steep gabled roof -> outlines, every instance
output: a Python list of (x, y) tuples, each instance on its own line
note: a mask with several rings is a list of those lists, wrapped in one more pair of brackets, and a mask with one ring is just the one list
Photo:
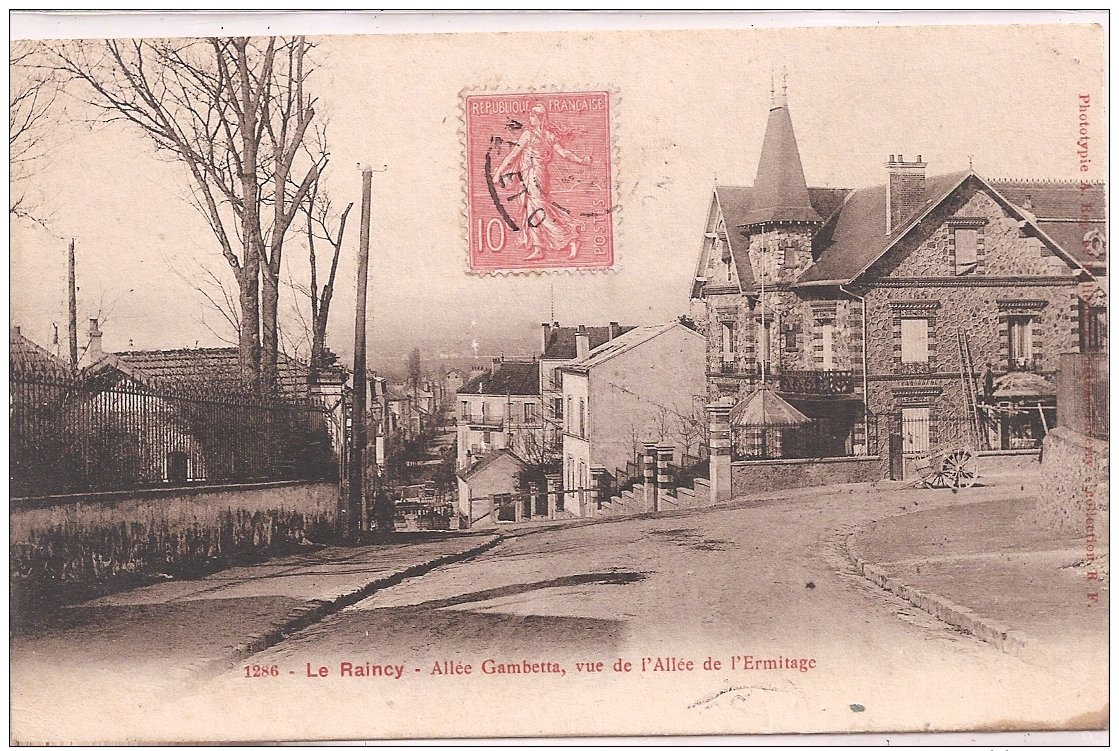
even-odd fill
[(495, 373), (489, 370), (474, 377), (456, 392), (460, 394), (511, 395), (540, 395), (540, 383), (539, 379), (540, 365), (538, 361), (527, 362), (519, 361), (501, 361)]
[(10, 355), (9, 364), (10, 372), (31, 375), (58, 377), (63, 377), (69, 375), (70, 371), (67, 363), (20, 333), (18, 328), (14, 327), (10, 329), (9, 351)]
[(987, 182), (1009, 201), (1035, 217), (1037, 225), (1064, 250), (1088, 269), (1106, 268), (1106, 257), (1095, 257), (1085, 251), (1084, 244), (1085, 235), (1096, 229), (1107, 238), (1106, 207), (1106, 187), (1104, 183), (1091, 181), (1015, 180), (994, 179)]
[[(1038, 226), (1031, 216), (1001, 195), (993, 186), (971, 170), (928, 177), (925, 183), (925, 201), (910, 218), (887, 234), (885, 230), (886, 187), (881, 185), (854, 191), (835, 214), (814, 237), (814, 247), (820, 249), (818, 260), (797, 279), (797, 286), (828, 286), (851, 283), (915, 227), (930, 212), (942, 203), (968, 180), (974, 180), (986, 188), (1003, 204), (1022, 219), (1033, 224), (1041, 237), (1059, 251), (1065, 250)], [(1073, 255), (1066, 252), (1064, 257), (1078, 267), (1084, 268)]]
[[(549, 335), (548, 344), (541, 359), (560, 360), (571, 360), (577, 358), (577, 350), (576, 339), (577, 327), (556, 327), (552, 326)], [(586, 327), (589, 337), (589, 344), (592, 349), (610, 340), (610, 326), (601, 327)], [(621, 326), (618, 330), (622, 333), (632, 330), (634, 326)]]
[(925, 182), (925, 201), (910, 219), (897, 227), (888, 236), (885, 230), (886, 204), (886, 185), (880, 185), (853, 191), (835, 214), (816, 235), (813, 243), (819, 254), (817, 261), (798, 278), (797, 285), (820, 284), (844, 284), (856, 277), (908, 231), (929, 210), (947, 197), (970, 173), (965, 171), (930, 177)]
[(754, 206), (745, 218), (745, 224), (756, 224), (770, 222), (818, 222), (823, 220), (811, 203), (788, 106), (778, 103), (770, 109), (756, 177), (754, 183)]
[[(716, 185), (714, 192), (714, 200), (722, 214), (727, 230), (727, 239), (734, 262), (741, 289), (746, 292), (752, 292), (756, 286), (748, 254), (749, 240), (744, 235), (741, 228), (749, 224), (748, 218), (753, 213), (757, 192), (755, 188), (723, 185)], [(818, 215), (830, 218), (851, 190), (844, 188), (808, 188), (808, 198)], [(700, 263), (706, 262), (706, 257)]]

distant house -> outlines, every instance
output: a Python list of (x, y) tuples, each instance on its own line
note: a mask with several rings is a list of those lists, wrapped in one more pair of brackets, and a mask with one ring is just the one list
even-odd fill
[(444, 386), (446, 394), (456, 394), (466, 382), (465, 375), (461, 370), (454, 369), (447, 373), (444, 382)]
[(108, 488), (122, 484), (140, 485), (170, 482), (179, 484), (207, 478), (207, 461), (188, 408), (164, 397), (149, 383), (122, 370), (110, 367), (99, 349), (100, 333), (92, 320), (91, 349), (104, 366), (75, 373), (58, 358), (22, 336), (16, 328), (10, 341), (10, 363), (13, 385), (12, 411), (10, 416), (13, 463), (13, 482), (19, 493), (65, 492), (70, 490)]
[(512, 507), (515, 495), (519, 492), (519, 476), (529, 466), (509, 449), (500, 449), (491, 452), (468, 468), (460, 469), (458, 473), (458, 509), (460, 514), (469, 519), (471, 526), (488, 526), (500, 521), (513, 521), (515, 514)]
[(529, 463), (538, 463), (542, 457), (544, 426), (541, 414), (539, 362), (510, 360), (495, 358), (490, 369), (477, 374), (457, 392), (457, 466), (459, 470), (466, 469), (487, 454), (509, 448)]
[[(564, 416), (563, 427), (563, 457), (564, 489), (590, 489), (592, 468), (600, 468), (612, 476), (634, 459), (644, 442), (674, 445), (677, 458), (686, 452), (698, 452), (704, 413), (706, 341), (704, 335), (677, 322), (662, 325), (637, 327), (590, 350), (582, 357), (556, 369), (561, 375)], [(581, 331), (577, 337), (589, 336)]]
[(587, 326), (563, 327), (557, 322), (542, 324), (542, 345), (540, 361), (540, 390), (543, 410), (544, 432), (544, 443), (550, 453), (558, 457), (562, 450), (564, 409), (562, 387), (556, 375), (557, 368), (584, 357), (593, 349), (633, 329), (633, 326), (624, 326), (612, 321), (606, 326)]
[(10, 359), (10, 368), (14, 371), (45, 376), (61, 377), (69, 375), (71, 371), (67, 363), (46, 349), (40, 346), (22, 334), (20, 326), (15, 326), (10, 329), (9, 345)]

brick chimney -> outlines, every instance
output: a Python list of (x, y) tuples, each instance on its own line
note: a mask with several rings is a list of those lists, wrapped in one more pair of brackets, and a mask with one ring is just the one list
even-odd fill
[(919, 154), (915, 162), (904, 162), (904, 156), (900, 155), (890, 155), (887, 165), (888, 179), (886, 187), (886, 233), (889, 234), (909, 220), (925, 204), (925, 169), (927, 165)]
[(542, 342), (541, 355), (547, 352), (551, 330), (551, 325), (546, 322), (541, 324), (542, 328)]
[(495, 376), (499, 369), (503, 358), (493, 358), (491, 366), (491, 376)]
[(612, 340), (616, 338), (620, 335), (620, 323), (616, 321), (610, 321), (609, 324), (609, 339)]
[(576, 358), (583, 359), (588, 356), (590, 349), (589, 335), (585, 325), (579, 325), (575, 336), (576, 344)]
[(90, 363), (95, 363), (101, 359), (104, 355), (101, 342), (102, 332), (99, 330), (97, 318), (90, 318), (89, 339), (88, 351)]

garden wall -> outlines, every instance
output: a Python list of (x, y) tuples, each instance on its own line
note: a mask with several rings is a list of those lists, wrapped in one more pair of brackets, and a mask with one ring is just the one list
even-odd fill
[(123, 576), (139, 583), (157, 576), (192, 576), (219, 568), (231, 559), (261, 557), (296, 545), (328, 541), (334, 533), (338, 491), (335, 483), (281, 482), (249, 485), (210, 486), (10, 500), (10, 575), (13, 588), (25, 584), (36, 590), (99, 583)]
[(732, 497), (773, 490), (873, 481), (882, 478), (882, 461), (878, 455), (855, 457), (840, 457), (732, 462), (731, 471)]
[[(1094, 439), (1060, 426), (1048, 433), (1043, 444), (1041, 467), (1037, 483), (1036, 522), (1058, 533), (1085, 536), (1092, 530), (1098, 540), (1097, 547), (1107, 547), (1108, 540), (1109, 498), (1108, 489), (1109, 467), (1108, 442)], [(1089, 530), (1089, 517), (1093, 529)]]

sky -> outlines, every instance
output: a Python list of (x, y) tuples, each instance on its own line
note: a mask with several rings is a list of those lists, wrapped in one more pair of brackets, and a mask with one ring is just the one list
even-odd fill
[[(426, 34), (379, 34), (317, 37), (312, 85), (319, 98), (318, 113), (328, 120), (332, 159), (324, 179), (336, 204), (360, 203), (360, 162), (379, 166), (373, 182), (368, 319), (369, 350), (374, 366), (419, 347), (426, 357), (535, 353), (541, 321), (557, 320), (565, 325), (656, 324), (685, 313), (713, 184), (752, 185), (770, 102), (771, 71), (786, 72), (789, 104), (808, 185), (854, 188), (883, 183), (888, 154), (923, 155), (931, 175), (969, 167), (992, 178), (1103, 179), (1107, 173), (1102, 31), (1091, 25), (960, 25)], [(189, 202), (188, 174), (181, 164), (157, 156), (145, 137), (122, 124), (85, 124), (81, 105), (68, 100), (51, 133), (52, 149), (21, 188), (34, 198), (44, 223), (11, 222), (10, 317), (26, 336), (49, 347), (57, 322), (65, 342), (65, 259), (69, 238), (76, 239), (80, 332), (89, 316), (101, 314), (106, 351), (222, 345), (232, 335), (195, 289), (205, 267), (232, 282), (209, 228)], [(466, 90), (553, 90), (613, 92), (616, 269), (603, 273), (561, 273), (484, 277), (467, 273), (462, 96)], [(341, 262), (327, 344), (346, 359), (352, 352), (359, 208), (355, 205)], [(1091, 165), (1080, 173), (1077, 146), (1079, 95), (1091, 95)], [(305, 251), (296, 233), (285, 251), (291, 279), (306, 282)], [(282, 309), (289, 316), (298, 297), (288, 289)], [(91, 33), (108, 34), (103, 23), (90, 23)]]

